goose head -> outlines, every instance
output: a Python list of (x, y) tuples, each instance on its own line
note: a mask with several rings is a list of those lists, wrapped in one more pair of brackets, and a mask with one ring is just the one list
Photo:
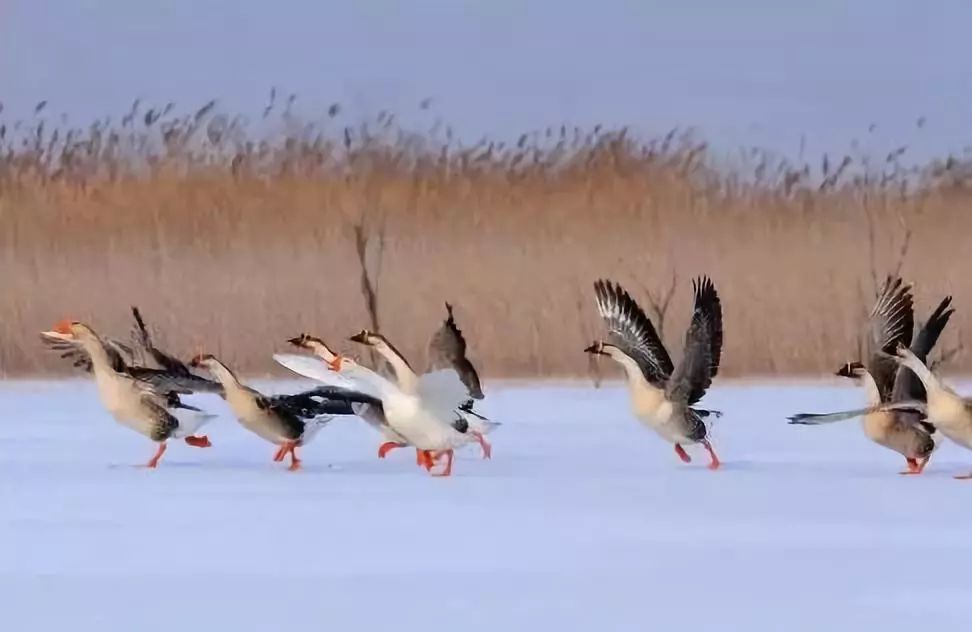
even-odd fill
[(221, 364), (212, 354), (198, 354), (191, 359), (190, 366), (194, 368), (200, 368), (211, 369), (217, 366), (221, 366)]
[(350, 337), (349, 340), (366, 346), (377, 347), (383, 343), (387, 343), (384, 337), (379, 334), (363, 329), (358, 333)]
[(298, 336), (287, 340), (287, 342), (296, 347), (308, 350), (328, 362), (331, 362), (338, 354), (333, 351), (323, 340), (305, 333), (302, 333)]
[(861, 362), (847, 362), (840, 367), (835, 373), (835, 375), (855, 380), (859, 380), (863, 378), (867, 371)]
[(608, 348), (612, 345), (608, 345), (601, 341), (594, 341), (592, 344), (584, 349), (584, 352), (589, 354), (596, 355), (611, 355)]
[(89, 326), (82, 322), (69, 319), (63, 319), (55, 325), (51, 330), (42, 332), (42, 335), (48, 338), (69, 341), (79, 341), (87, 339), (94, 339), (97, 337), (95, 333)]

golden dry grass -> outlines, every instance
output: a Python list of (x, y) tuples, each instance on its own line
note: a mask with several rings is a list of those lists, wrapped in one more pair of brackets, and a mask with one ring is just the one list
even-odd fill
[[(8, 138), (0, 162), (0, 371), (9, 376), (51, 373), (67, 368), (39, 344), (36, 334), (66, 315), (85, 320), (106, 334), (126, 335), (130, 305), (138, 304), (169, 349), (187, 355), (202, 346), (248, 374), (273, 370), (271, 352), (285, 348), (285, 339), (307, 330), (348, 348), (343, 339), (367, 324), (352, 228), (362, 222), (375, 242), (383, 227), (385, 240), (379, 291), (382, 330), (407, 353), (422, 358), (426, 340), (444, 315), (443, 301), (452, 301), (476, 362), (488, 376), (583, 375), (589, 366), (581, 349), (604, 332), (593, 308), (591, 284), (598, 277), (616, 278), (637, 297), (660, 296), (676, 281), (664, 336), (677, 357), (690, 307), (691, 277), (708, 273), (718, 285), (725, 311), (724, 375), (785, 375), (829, 372), (855, 352), (863, 317), (873, 297), (873, 277), (896, 269), (915, 283), (921, 318), (948, 292), (958, 308), (941, 346), (954, 348), (972, 323), (972, 293), (966, 245), (972, 230), (968, 193), (941, 173), (900, 174), (892, 157), (875, 176), (875, 168), (828, 170), (814, 181), (804, 170), (763, 161), (746, 176), (708, 169), (704, 146), (676, 136), (644, 143), (620, 133), (549, 130), (508, 147), (483, 143), (469, 150), (435, 138), (405, 134), (388, 121), (339, 133), (284, 135), (249, 144), (230, 120), (214, 118), (211, 109), (195, 116), (165, 121), (138, 111), (117, 127), (35, 134), (25, 145)], [(966, 371), (972, 364), (960, 353), (949, 368)]]

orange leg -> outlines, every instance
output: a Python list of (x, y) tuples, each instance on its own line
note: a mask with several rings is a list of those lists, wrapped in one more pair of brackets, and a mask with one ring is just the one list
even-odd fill
[(710, 456), (710, 463), (707, 469), (714, 470), (718, 469), (722, 465), (708, 440), (703, 440), (703, 444), (705, 448), (708, 452)]
[(906, 458), (908, 469), (898, 473), (902, 475), (918, 475), (922, 473), (930, 458), (930, 456), (923, 459)]
[(164, 442), (160, 442), (157, 451), (153, 457), (146, 465), (147, 468), (156, 468), (162, 456), (165, 452), (167, 448), (167, 444), (163, 441)]
[(480, 445), (482, 449), (483, 457), (485, 459), (491, 459), (491, 445), (485, 438), (482, 433), (475, 431), (471, 431), (472, 435), (476, 438)]
[(446, 466), (444, 470), (438, 473), (433, 473), (432, 476), (441, 477), (446, 477), (451, 476), (454, 452), (452, 449), (440, 452), (436, 454), (436, 458), (443, 455), (447, 457), (447, 462)]
[(274, 462), (278, 462), (282, 461), (285, 457), (287, 453), (287, 443), (280, 444), (280, 446), (274, 456), (273, 459)]
[(435, 462), (433, 458), (432, 452), (427, 450), (420, 450), (416, 449), (418, 466), (419, 465), (423, 467), (428, 471), (431, 471), (432, 467), (434, 466)]
[(185, 441), (188, 445), (199, 448), (208, 448), (212, 446), (212, 444), (207, 436), (190, 436), (185, 438)]
[(394, 442), (389, 441), (382, 444), (379, 448), (378, 453), (378, 457), (384, 459), (387, 453), (397, 448), (405, 447), (406, 444)]
[(291, 456), (291, 464), (288, 471), (298, 471), (301, 467), (301, 461), (296, 454), (296, 450), (297, 446), (296, 442), (290, 442), (288, 450)]
[(919, 465), (918, 461), (915, 459), (910, 457), (906, 457), (907, 470), (899, 472), (899, 474), (904, 475), (915, 475), (920, 473), (922, 468)]
[(674, 446), (675, 452), (684, 463), (691, 463), (691, 458), (683, 448), (680, 444), (676, 443)]

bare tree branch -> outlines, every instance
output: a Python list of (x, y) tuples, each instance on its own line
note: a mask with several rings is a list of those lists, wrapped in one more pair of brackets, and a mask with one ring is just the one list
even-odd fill
[(677, 273), (673, 267), (672, 272), (671, 283), (667, 289), (660, 297), (648, 287), (642, 284), (642, 288), (647, 298), (649, 308), (653, 311), (657, 331), (660, 339), (664, 342), (664, 330), (666, 318), (677, 286)]
[(875, 221), (873, 216), (873, 212), (868, 204), (866, 197), (863, 207), (867, 223), (868, 251), (869, 255), (869, 268), (872, 284), (872, 291), (876, 299), (880, 287), (877, 269), (877, 251)]
[[(584, 295), (582, 291), (578, 290), (576, 303), (578, 315), (578, 323), (581, 333), (582, 340), (589, 341), (593, 339), (592, 334), (586, 324), (584, 316), (585, 311), (584, 306)], [(599, 354), (588, 354), (588, 373), (595, 388), (600, 388), (603, 378), (599, 361)]]
[(904, 231), (904, 235), (902, 240), (894, 270), (893, 276), (900, 276), (901, 271), (906, 260), (910, 247), (912, 235), (912, 231), (910, 227), (908, 227), (903, 217), (899, 215), (899, 223)]
[[(355, 245), (361, 272), (360, 286), (369, 320), (371, 331), (380, 332), (379, 309), (379, 283), (382, 267), (385, 243), (385, 230), (383, 222), (379, 227), (376, 250), (373, 263), (369, 265), (369, 245), (373, 242), (363, 220), (353, 226)], [(379, 357), (373, 349), (368, 349), (372, 367), (377, 369), (379, 365)]]

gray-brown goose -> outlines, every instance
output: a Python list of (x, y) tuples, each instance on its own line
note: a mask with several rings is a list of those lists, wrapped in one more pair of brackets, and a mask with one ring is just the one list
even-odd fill
[(319, 388), (291, 395), (267, 396), (252, 388), (241, 383), (233, 371), (210, 354), (199, 354), (191, 362), (191, 366), (206, 368), (223, 387), (224, 397), (240, 424), (248, 430), (279, 447), (274, 457), (275, 462), (282, 461), (289, 452), (291, 459), (290, 471), (295, 471), (301, 467), (301, 460), (297, 457), (296, 449), (307, 444), (336, 415), (353, 415), (352, 401), (372, 401), (361, 394), (345, 393), (341, 396), (336, 389)]
[(90, 326), (80, 322), (66, 320), (59, 323), (50, 331), (44, 333), (45, 338), (63, 341), (80, 346), (94, 375), (100, 400), (115, 420), (157, 443), (159, 448), (146, 467), (155, 468), (167, 448), (167, 440), (182, 437), (189, 446), (207, 448), (212, 445), (208, 438), (196, 434), (202, 425), (216, 417), (180, 401), (177, 394), (183, 391), (179, 381), (163, 371), (148, 369), (134, 370), (123, 365), (117, 365), (107, 345)]
[(626, 374), (634, 413), (643, 424), (674, 445), (677, 455), (685, 462), (692, 461), (682, 446), (686, 444), (702, 444), (710, 455), (709, 469), (718, 469), (720, 462), (710, 442), (705, 418), (718, 413), (695, 407), (709, 387), (719, 368), (723, 338), (721, 303), (713, 283), (705, 276), (693, 281), (694, 309), (686, 335), (683, 359), (676, 368), (650, 320), (641, 308), (619, 284), (599, 279), (594, 285), (596, 304), (599, 312), (609, 329), (609, 342), (596, 341), (584, 350), (589, 353), (609, 356), (622, 366)]
[(865, 435), (874, 442), (901, 454), (906, 460), (907, 468), (902, 474), (921, 474), (938, 445), (939, 435), (934, 427), (917, 408), (882, 409), (885, 404), (901, 405), (907, 402), (924, 402), (925, 392), (919, 380), (907, 369), (899, 368), (892, 354), (899, 345), (910, 344), (912, 350), (923, 362), (934, 347), (954, 310), (950, 309), (951, 297), (944, 298), (922, 327), (914, 328), (914, 311), (911, 287), (896, 277), (887, 277), (868, 320), (870, 351), (866, 365), (859, 362), (846, 362), (835, 374), (855, 380), (864, 387), (868, 401), (867, 408), (826, 414), (804, 413), (790, 417), (790, 424), (817, 425), (861, 416)]

